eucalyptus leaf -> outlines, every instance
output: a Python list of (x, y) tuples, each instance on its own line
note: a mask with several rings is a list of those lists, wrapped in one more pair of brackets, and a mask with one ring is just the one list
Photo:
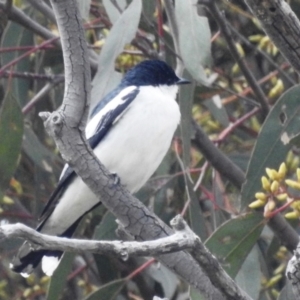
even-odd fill
[(292, 289), (292, 285), (290, 281), (287, 281), (286, 285), (283, 288), (280, 293), (279, 298), (278, 296), (277, 300), (296, 300), (296, 296), (294, 294)]
[(77, 0), (79, 11), (81, 16), (84, 20), (88, 20), (89, 16), (90, 7), (91, 3), (91, 0)]
[(151, 264), (144, 272), (150, 276), (156, 281), (160, 283), (163, 289), (165, 297), (169, 299), (172, 299), (177, 288), (179, 281), (175, 274), (166, 268), (165, 266), (161, 265), (158, 268), (156, 264)]
[[(1, 47), (5, 48), (8, 47), (17, 47), (30, 46), (34, 44), (33, 39), (33, 32), (26, 29), (22, 26), (13, 22), (9, 22), (4, 32), (1, 42)], [(28, 99), (28, 93), (30, 86), (30, 82), (28, 79), (20, 78), (12, 78), (12, 85), (12, 89), (13, 93), (21, 107), (22, 107), (27, 103)], [(23, 51), (11, 51), (7, 52), (1, 53), (0, 58), (1, 62), (1, 66), (4, 66), (24, 53)], [(23, 72), (27, 72), (30, 68), (30, 58), (31, 57), (27, 56), (17, 63), (14, 67), (14, 71)], [(25, 11), (27, 15), (31, 15), (32, 9), (26, 9)], [(8, 82), (8, 80), (5, 81)]]
[(69, 274), (71, 270), (75, 254), (73, 253), (65, 253), (58, 267), (51, 278), (48, 289), (46, 299), (49, 300), (55, 300), (60, 299), (62, 293), (66, 283), (67, 277)]
[(207, 298), (203, 295), (201, 295), (199, 291), (192, 287), (190, 287), (189, 296), (190, 296), (190, 300), (206, 300)]
[(116, 280), (102, 286), (97, 290), (86, 297), (85, 296), (84, 300), (98, 300), (102, 299), (109, 300), (114, 300), (126, 283), (127, 281), (123, 279), (119, 280)]
[(235, 280), (239, 287), (245, 291), (252, 299), (258, 299), (261, 288), (261, 270), (259, 258), (259, 249), (256, 244), (252, 249), (242, 265), (235, 279)]
[[(189, 170), (190, 162), (191, 139), (192, 133), (192, 123), (191, 125), (192, 115), (193, 97), (195, 88), (195, 84), (189, 84), (191, 85), (181, 86), (179, 93), (179, 102), (181, 114), (181, 121), (180, 125), (183, 150), (183, 171), (184, 172)], [(186, 191), (187, 195), (190, 200), (189, 213), (191, 221), (191, 226), (195, 233), (199, 235), (201, 239), (205, 239), (206, 237), (205, 223), (199, 203), (198, 198), (195, 193), (189, 174), (185, 173), (184, 175)], [(183, 78), (190, 80), (192, 80), (191, 76), (186, 70), (183, 74)]]
[(13, 97), (11, 92), (8, 92), (5, 96), (0, 109), (0, 141), (1, 139), (0, 148), (0, 192), (4, 193), (4, 191), (8, 188), (9, 182), (14, 173), (17, 166), (21, 148), (23, 132), (23, 116), (19, 105), (15, 97)]
[(197, 14), (196, 0), (175, 0), (175, 12), (179, 33), (179, 43), (180, 53), (185, 66), (196, 81), (204, 84), (208, 84), (208, 80), (205, 73), (204, 66), (209, 64), (211, 55), (210, 49), (211, 45), (211, 33), (208, 21), (208, 19)]
[(261, 129), (251, 156), (246, 175), (246, 180), (242, 189), (242, 210), (253, 200), (255, 193), (261, 190), (261, 177), (265, 175), (265, 167), (278, 169), (279, 165), (284, 161), (287, 154), (293, 145), (293, 139), (299, 134), (300, 122), (300, 107), (299, 103), (300, 85), (297, 85), (283, 94), (273, 107), (265, 121)]
[(98, 63), (98, 70), (93, 80), (93, 86), (91, 94), (91, 109), (99, 102), (99, 100), (103, 98), (105, 94), (111, 90), (111, 79), (115, 72), (114, 69), (114, 63), (116, 58), (123, 50), (126, 44), (130, 43), (135, 36), (138, 26), (140, 18), (142, 6), (141, 0), (133, 0), (126, 10), (122, 14), (114, 24), (107, 38), (99, 56)]
[[(93, 240), (116, 240), (118, 239), (115, 233), (117, 226), (116, 219), (114, 215), (108, 211), (104, 216), (101, 221), (99, 225), (95, 227), (94, 233)], [(111, 261), (107, 255), (94, 254), (94, 258), (96, 263), (101, 280), (106, 283), (118, 277), (118, 273), (115, 267), (111, 262)]]
[(119, 1), (113, 0), (103, 0), (103, 4), (107, 14), (110, 20), (113, 24), (117, 21), (120, 16), (122, 12), (125, 8), (127, 3), (126, 2), (125, 0), (117, 0)]
[(204, 101), (204, 103), (203, 103), (209, 110), (213, 116), (220, 124), (226, 128), (228, 125), (229, 127), (229, 118), (226, 110), (222, 103), (220, 95), (216, 95), (211, 98), (211, 99)]
[(218, 228), (209, 238), (205, 243), (208, 248), (219, 260), (223, 262), (223, 266), (227, 273), (233, 278), (236, 276), (249, 253), (257, 241), (266, 222), (261, 213), (248, 213), (237, 217), (228, 221)]

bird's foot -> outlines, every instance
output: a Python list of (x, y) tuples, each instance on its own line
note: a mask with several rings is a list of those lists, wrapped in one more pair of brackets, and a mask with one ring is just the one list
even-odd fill
[(110, 173), (110, 177), (113, 179), (113, 183), (112, 187), (114, 187), (118, 185), (119, 183), (120, 185), (120, 180), (121, 182), (120, 178), (117, 173)]

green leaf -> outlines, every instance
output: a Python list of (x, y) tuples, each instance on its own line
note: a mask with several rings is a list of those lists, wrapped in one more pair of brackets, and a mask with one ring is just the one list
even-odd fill
[(46, 299), (49, 300), (55, 300), (60, 299), (67, 280), (67, 276), (68, 276), (71, 270), (71, 269), (75, 254), (73, 253), (65, 253), (58, 267), (51, 278), (49, 285)]
[(208, 19), (205, 17), (198, 16), (196, 2), (195, 0), (175, 0), (175, 11), (179, 34), (179, 41), (180, 53), (185, 66), (196, 81), (204, 84), (208, 84), (207, 78), (203, 66), (209, 63), (211, 54), (210, 52), (211, 38), (211, 34), (209, 26)]
[(259, 213), (248, 213), (228, 221), (216, 230), (205, 243), (209, 250), (223, 263), (223, 267), (232, 278), (236, 276), (241, 266), (256, 242), (260, 235), (265, 223), (263, 216)]
[(203, 295), (201, 295), (199, 291), (192, 287), (190, 287), (189, 294), (191, 300), (205, 300), (208, 298), (206, 297)]
[[(126, 5), (126, 1), (124, 0), (113, 1), (111, 0), (103, 0), (103, 5), (110, 20), (113, 24), (117, 21), (121, 14), (121, 10), (122, 11), (125, 9)], [(113, 3), (114, 1), (116, 4), (116, 5)], [(115, 6), (117, 5), (118, 7)]]
[(93, 86), (91, 100), (91, 108), (112, 88), (110, 84), (111, 79), (115, 72), (114, 69), (114, 64), (115, 60), (119, 54), (123, 51), (125, 45), (131, 42), (135, 36), (138, 26), (142, 9), (141, 0), (133, 0), (126, 10), (122, 14), (119, 19), (115, 22), (107, 38), (99, 56), (98, 63), (98, 70), (94, 78), (93, 82)]
[(79, 11), (81, 16), (84, 20), (88, 20), (89, 16), (91, 1), (92, 0), (77, 0)]
[(0, 187), (2, 193), (7, 189), (10, 180), (14, 173), (17, 166), (21, 148), (23, 131), (23, 116), (20, 108), (16, 100), (9, 91), (5, 97), (0, 110), (0, 141), (1, 139), (0, 148)]
[(212, 97), (212, 98), (205, 101), (202, 103), (206, 106), (213, 116), (221, 125), (225, 127), (229, 126), (229, 118), (226, 110), (222, 103), (220, 95), (216, 95)]
[(97, 226), (96, 227), (94, 231), (93, 240), (112, 240), (117, 238), (115, 232), (118, 226), (116, 221), (116, 217), (111, 213), (108, 211), (104, 216), (102, 219), (101, 223)]
[(242, 265), (235, 279), (238, 286), (242, 289), (253, 299), (258, 299), (261, 288), (261, 268), (259, 256), (259, 249), (256, 244), (252, 249)]
[(156, 8), (156, 3), (155, 1), (143, 0), (143, 14), (148, 18), (151, 22), (154, 17), (155, 12)]
[[(114, 240), (118, 239), (116, 236), (115, 231), (117, 228), (116, 218), (113, 214), (108, 211), (104, 216), (100, 224), (95, 228), (94, 233), (93, 240)], [(118, 276), (118, 272), (113, 264), (110, 259), (107, 255), (94, 254), (94, 257), (99, 274), (102, 282), (108, 282), (112, 280)]]
[[(181, 136), (183, 148), (183, 161), (182, 171), (184, 172), (189, 169), (190, 163), (191, 135), (192, 135), (192, 126), (191, 122), (192, 118), (192, 114), (193, 98), (195, 86), (194, 83), (190, 85), (182, 86), (179, 92), (179, 102), (181, 114), (181, 121), (180, 126), (181, 132)], [(189, 174), (184, 173), (186, 192), (190, 200), (189, 213), (191, 221), (191, 227), (195, 232), (198, 235), (204, 240), (207, 237), (205, 227), (205, 223), (199, 203), (198, 198), (195, 193), (193, 189), (193, 185)], [(182, 77), (190, 80), (192, 79), (190, 74), (185, 71)]]
[[(2, 47), (14, 47), (31, 46), (34, 44), (33, 37), (33, 32), (26, 29), (22, 26), (13, 22), (9, 22), (9, 24), (4, 32), (1, 44)], [(28, 93), (31, 82), (27, 79), (17, 78), (12, 78), (12, 87), (13, 93), (21, 107), (22, 107), (27, 103), (28, 99)], [(11, 61), (19, 56), (25, 52), (23, 51), (13, 51), (9, 52), (1, 53), (0, 57), (1, 61), (1, 66), (4, 66)], [(20, 72), (29, 72), (31, 63), (30, 62), (30, 57), (28, 56), (19, 61), (12, 70)], [(28, 15), (32, 15), (32, 9), (26, 9), (24, 12)]]
[(53, 172), (59, 175), (60, 168), (63, 162), (59, 156), (55, 155), (41, 143), (36, 135), (31, 128), (25, 127), (24, 132), (23, 149), (25, 152), (31, 159), (35, 164), (43, 170), (51, 173)]
[(161, 284), (164, 294), (164, 296), (168, 299), (172, 299), (177, 289), (177, 288), (179, 281), (176, 275), (173, 273), (163, 265), (161, 265), (158, 269), (157, 265), (152, 264), (142, 272), (148, 275), (152, 278), (157, 282)]
[(296, 297), (293, 292), (292, 288), (292, 284), (290, 280), (288, 280), (287, 279), (286, 284), (283, 289), (282, 289), (278, 298), (276, 299), (279, 300), (296, 300)]
[(127, 281), (124, 279), (119, 279), (121, 280), (116, 280), (104, 285), (94, 292), (87, 296), (84, 300), (97, 300), (101, 299), (110, 300), (114, 300), (126, 283)]
[(265, 173), (265, 169), (266, 167), (278, 169), (280, 163), (284, 161), (287, 154), (293, 145), (291, 140), (299, 134), (300, 122), (300, 109), (299, 102), (300, 84), (290, 89), (282, 95), (272, 109), (264, 123), (254, 147), (246, 175), (246, 180), (242, 189), (242, 209), (246, 207), (253, 199), (255, 193), (261, 190), (261, 178)]

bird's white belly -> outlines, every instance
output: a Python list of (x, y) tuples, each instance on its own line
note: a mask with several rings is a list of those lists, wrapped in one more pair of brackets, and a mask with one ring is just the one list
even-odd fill
[[(112, 127), (107, 135), (94, 150), (96, 155), (104, 166), (111, 172), (117, 174), (121, 180), (121, 184), (125, 185), (128, 190), (133, 193), (139, 190), (156, 170), (169, 148), (172, 138), (180, 119), (180, 112), (177, 104), (172, 98), (153, 99), (150, 96), (144, 97), (129, 107), (127, 111), (116, 124)], [(82, 181), (78, 176), (61, 198), (54, 211), (45, 224), (42, 231), (51, 234), (60, 234), (75, 222), (78, 218), (93, 207), (99, 200)]]

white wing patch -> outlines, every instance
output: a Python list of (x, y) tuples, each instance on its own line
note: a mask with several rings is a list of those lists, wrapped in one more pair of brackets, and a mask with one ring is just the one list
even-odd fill
[(42, 264), (41, 264), (43, 272), (48, 276), (51, 277), (58, 266), (60, 262), (61, 259), (57, 258), (59, 257), (44, 256), (42, 260)]
[(136, 86), (130, 86), (125, 88), (114, 98), (93, 117), (88, 123), (85, 130), (87, 139), (91, 138), (96, 132), (97, 129), (100, 121), (101, 121), (102, 117), (106, 115), (109, 111), (113, 110), (120, 105), (125, 101), (127, 101), (123, 99), (125, 96), (129, 94), (137, 88)]

